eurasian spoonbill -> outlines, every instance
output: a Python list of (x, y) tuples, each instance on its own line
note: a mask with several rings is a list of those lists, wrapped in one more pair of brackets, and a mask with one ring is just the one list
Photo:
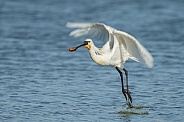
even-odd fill
[[(98, 39), (98, 40), (102, 40), (107, 41), (102, 48), (97, 48), (94, 44), (92, 40), (93, 39), (86, 39), (83, 44), (80, 45), (76, 47), (70, 48), (69, 49), (70, 52), (77, 50), (79, 47), (84, 46), (88, 49), (90, 55), (93, 61), (100, 65), (104, 65), (105, 66), (109, 65), (115, 67), (115, 69), (119, 72), (121, 80), (122, 86), (122, 92), (125, 97), (127, 105), (130, 107), (133, 107), (131, 103), (132, 103), (132, 97), (131, 97), (128, 85), (128, 72), (124, 67), (123, 65), (129, 58), (135, 61), (145, 64), (148, 68), (152, 68), (153, 66), (153, 62), (154, 60), (152, 56), (143, 45), (139, 42), (132, 36), (125, 32), (117, 30), (118, 29), (113, 28), (102, 23), (74, 23), (68, 22), (66, 26), (70, 28), (77, 28), (77, 29), (71, 32), (69, 36), (79, 37), (85, 35), (89, 37), (94, 37)], [(123, 79), (123, 74), (120, 69), (121, 69), (125, 72), (126, 78), (126, 89), (124, 88)]]

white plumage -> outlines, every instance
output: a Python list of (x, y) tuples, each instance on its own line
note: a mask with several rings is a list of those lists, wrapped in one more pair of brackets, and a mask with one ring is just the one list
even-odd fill
[[(123, 65), (122, 64), (126, 62), (129, 58), (138, 62), (140, 62), (146, 65), (147, 67), (152, 68), (153, 66), (153, 58), (146, 48), (132, 36), (127, 33), (113, 28), (102, 23), (74, 23), (68, 22), (66, 27), (73, 28), (78, 28), (70, 33), (70, 36), (79, 37), (85, 35), (86, 35), (90, 37), (94, 37), (98, 39), (99, 40), (108, 40), (104, 46), (101, 49), (97, 48), (91, 40), (91, 48), (93, 48), (89, 50), (91, 57), (96, 63), (104, 65), (110, 65), (123, 69)], [(100, 55), (94, 55), (98, 53)]]

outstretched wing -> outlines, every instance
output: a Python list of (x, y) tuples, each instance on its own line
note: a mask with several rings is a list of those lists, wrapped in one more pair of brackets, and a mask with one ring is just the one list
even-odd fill
[(78, 37), (83, 36), (88, 36), (88, 38), (91, 37), (89, 38), (94, 38), (100, 40), (107, 41), (107, 43), (100, 49), (105, 52), (106, 51), (112, 49), (113, 47), (112, 33), (115, 29), (102, 23), (76, 23), (68, 22), (66, 25), (67, 27), (72, 28), (79, 28), (75, 30), (70, 33), (70, 36)]
[(114, 45), (114, 38), (116, 37), (119, 43), (119, 48), (122, 47), (122, 52), (121, 50), (122, 55), (124, 53), (130, 58), (134, 60), (142, 63), (146, 65), (150, 68), (154, 67), (153, 66), (153, 58), (150, 53), (146, 50), (146, 48), (142, 45), (132, 36), (126, 33), (115, 29), (102, 23), (74, 23), (68, 22), (66, 26), (70, 28), (78, 28), (70, 33), (70, 36), (79, 37), (84, 35), (96, 38), (100, 40), (108, 40), (106, 44), (103, 46), (101, 50), (105, 52), (106, 51), (110, 49), (113, 49)]
[(76, 23), (68, 22), (66, 25), (67, 27), (72, 28), (79, 28), (75, 30), (70, 33), (70, 36), (78, 37), (86, 35), (87, 36), (92, 37), (90, 38), (95, 38), (101, 40), (107, 41), (109, 37), (109, 32), (106, 25), (101, 23)]
[(122, 44), (123, 46), (127, 52), (128, 52), (130, 56), (129, 58), (133, 59), (134, 60), (142, 63), (146, 65), (150, 68), (154, 67), (153, 66), (153, 60), (154, 60), (152, 56), (143, 45), (139, 42), (132, 36), (124, 32), (117, 30), (115, 32), (114, 30), (114, 35), (115, 35), (121, 46)]

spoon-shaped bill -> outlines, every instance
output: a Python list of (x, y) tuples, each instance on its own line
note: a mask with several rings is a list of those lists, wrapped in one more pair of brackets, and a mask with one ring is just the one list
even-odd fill
[(71, 52), (75, 51), (79, 48), (88, 44), (86, 41), (84, 43), (78, 46), (69, 48), (70, 53)]

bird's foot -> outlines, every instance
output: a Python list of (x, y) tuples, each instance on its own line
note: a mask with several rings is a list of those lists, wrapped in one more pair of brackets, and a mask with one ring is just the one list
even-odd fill
[(132, 104), (128, 101), (126, 103), (128, 107), (129, 108), (133, 108)]

